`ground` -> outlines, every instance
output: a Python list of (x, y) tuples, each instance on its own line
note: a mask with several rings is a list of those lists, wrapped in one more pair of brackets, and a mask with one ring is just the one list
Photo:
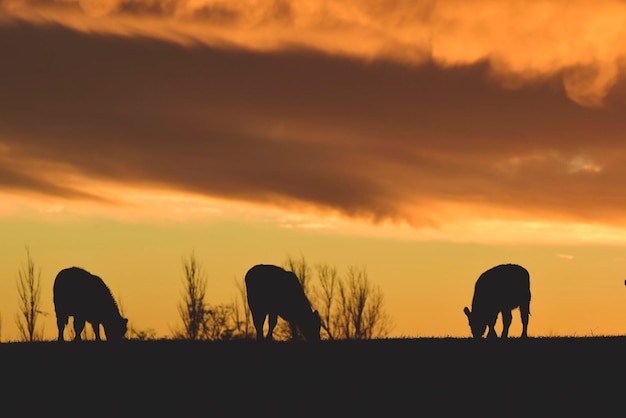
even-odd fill
[(613, 416), (623, 411), (626, 337), (591, 337), (587, 338), (537, 338), (490, 341), (465, 338), (391, 339), (365, 341), (277, 342), (236, 341), (232, 342), (130, 341), (115, 343), (88, 341), (78, 342), (0, 343), (0, 364), (5, 385), (3, 401), (7, 409), (14, 403), (35, 416), (62, 410), (69, 416), (89, 414), (100, 416), (169, 416), (216, 415), (239, 416), (257, 411), (266, 411), (274, 416), (399, 416), (506, 415), (563, 416), (588, 410), (596, 416)]

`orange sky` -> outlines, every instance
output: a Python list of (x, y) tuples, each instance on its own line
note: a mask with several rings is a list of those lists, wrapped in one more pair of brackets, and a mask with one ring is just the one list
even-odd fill
[[(118, 285), (139, 325), (165, 332), (176, 322), (182, 258), (195, 248), (200, 258), (212, 266), (218, 300), (229, 301), (235, 290), (232, 282), (256, 262), (282, 263), (287, 254), (303, 254), (313, 263), (334, 263), (342, 270), (351, 265), (367, 265), (372, 280), (382, 286), (399, 335), (464, 335), (468, 332), (461, 308), (470, 302), (473, 283), (480, 273), (498, 262), (520, 262), (538, 276), (538, 326), (529, 333), (621, 333), (622, 297), (626, 297), (621, 270), (626, 233), (623, 136), (626, 131), (624, 74), (626, 5), (619, 1), (344, 1), (180, 1), (164, 0), (40, 1), (4, 0), (0, 6), (0, 207), (4, 244), (0, 258), (2, 339), (12, 335), (16, 274), (28, 244), (50, 283), (59, 269), (78, 263)], [(171, 306), (167, 316), (141, 298), (150, 282), (160, 306)], [(424, 325), (419, 318), (425, 316), (441, 318)], [(139, 252), (145, 255), (135, 262), (126, 257)], [(53, 332), (54, 322), (48, 318), (46, 330)]]

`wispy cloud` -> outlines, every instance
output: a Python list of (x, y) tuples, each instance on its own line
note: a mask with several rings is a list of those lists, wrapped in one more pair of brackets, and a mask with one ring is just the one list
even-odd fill
[(562, 259), (569, 260), (573, 260), (574, 258), (574, 256), (570, 254), (566, 254), (561, 253), (557, 254), (557, 257)]

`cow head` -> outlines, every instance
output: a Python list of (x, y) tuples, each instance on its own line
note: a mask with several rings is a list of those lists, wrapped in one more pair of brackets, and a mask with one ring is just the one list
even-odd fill
[(106, 337), (108, 341), (117, 341), (122, 339), (127, 332), (127, 328), (128, 320), (127, 318), (120, 317), (119, 320), (113, 321), (115, 322), (105, 324), (105, 329)]
[(481, 338), (484, 334), (486, 330), (487, 325), (483, 318), (470, 311), (468, 307), (464, 307), (464, 312), (468, 318), (469, 325), (474, 338)]
[(320, 336), (321, 320), (318, 311), (312, 311), (308, 317), (300, 324), (300, 330), (308, 342), (309, 341), (320, 341)]

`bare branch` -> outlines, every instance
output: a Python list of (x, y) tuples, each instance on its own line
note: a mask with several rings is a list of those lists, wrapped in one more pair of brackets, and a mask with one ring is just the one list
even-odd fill
[(188, 260), (183, 258), (184, 279), (183, 280), (184, 288), (182, 296), (184, 300), (179, 304), (178, 309), (183, 325), (183, 331), (178, 333), (178, 337), (193, 340), (201, 339), (206, 335), (207, 327), (207, 318), (208, 308), (205, 302), (206, 290), (206, 276), (201, 265), (197, 260), (193, 251)]
[(20, 333), (21, 340), (30, 342), (43, 340), (43, 330), (37, 329), (37, 321), (42, 312), (40, 308), (41, 302), (41, 290), (40, 286), (41, 278), (41, 269), (36, 271), (34, 262), (31, 256), (29, 247), (26, 247), (27, 259), (26, 264), (19, 269), (17, 282), (19, 311), (16, 317), (16, 324)]
[(328, 339), (335, 339), (334, 334), (332, 316), (334, 305), (335, 292), (337, 285), (337, 271), (335, 267), (331, 267), (327, 265), (318, 264), (316, 268), (319, 284), (319, 288), (316, 289), (315, 295), (319, 302), (318, 311), (320, 315), (322, 329), (327, 335)]
[(337, 329), (338, 337), (349, 339), (368, 339), (386, 336), (389, 332), (390, 320), (384, 309), (384, 299), (378, 287), (373, 287), (369, 280), (366, 270), (350, 267), (346, 278), (339, 281), (338, 289), (339, 293), (339, 306), (333, 318), (333, 324)]

